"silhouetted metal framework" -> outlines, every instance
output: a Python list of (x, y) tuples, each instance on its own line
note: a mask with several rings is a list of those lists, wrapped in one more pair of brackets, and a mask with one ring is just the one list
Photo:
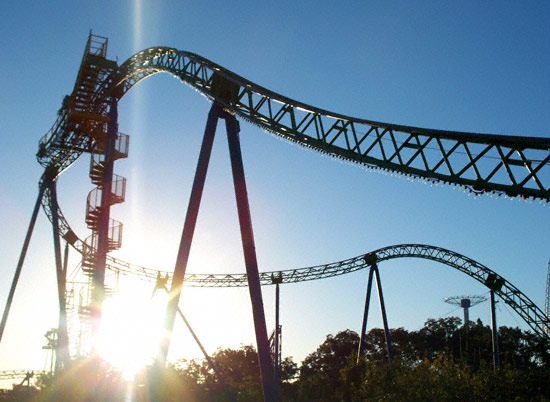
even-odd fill
[[(109, 103), (114, 99), (119, 99), (142, 79), (157, 73), (166, 72), (195, 88), (210, 100), (219, 102), (231, 112), (239, 115), (264, 130), (301, 145), (323, 153), (371, 168), (394, 172), (412, 179), (457, 185), (474, 192), (545, 200), (550, 200), (550, 138), (481, 134), (418, 128), (349, 117), (301, 103), (264, 88), (196, 54), (165, 47), (149, 48), (134, 55), (117, 68), (115, 61), (106, 60), (106, 46), (92, 47), (94, 35), (91, 34), (83, 62), (96, 67), (99, 71), (87, 103), (77, 110), (80, 120), (74, 120), (77, 88), (58, 112), (58, 118), (50, 130), (40, 140), (37, 158), (43, 167), (54, 166), (59, 174), (72, 164), (83, 152), (91, 152), (97, 132), (108, 120)], [(67, 235), (77, 249), (83, 248), (60, 212), (60, 232)], [(221, 92), (213, 83), (221, 77), (231, 84)], [(47, 214), (49, 195), (47, 190), (42, 204)]]
[[(98, 73), (85, 104), (78, 104), (78, 88), (64, 101), (54, 125), (40, 141), (37, 156), (39, 163), (46, 168), (54, 167), (58, 175), (68, 167), (84, 152), (91, 152), (97, 137), (95, 133), (107, 123), (109, 106), (114, 99), (120, 99), (127, 91), (144, 78), (157, 73), (166, 72), (195, 88), (211, 100), (216, 100), (229, 110), (267, 131), (314, 150), (366, 166), (392, 171), (410, 177), (462, 186), (477, 192), (486, 192), (546, 200), (550, 199), (550, 139), (544, 138), (481, 134), (417, 128), (348, 117), (298, 102), (257, 85), (210, 61), (195, 54), (164, 47), (149, 48), (134, 55), (120, 66), (106, 58), (106, 46), (93, 47), (94, 36), (90, 35), (82, 63), (97, 68)], [(353, 271), (362, 264), (353, 259), (345, 262), (293, 271), (285, 282), (315, 279)], [(516, 295), (516, 290), (504, 284), (506, 299), (521, 311), (529, 311), (524, 317), (539, 334), (540, 316), (532, 313), (534, 304)], [(189, 275), (186, 282), (201, 286), (239, 286), (242, 279), (235, 276), (211, 276)], [(62, 236), (79, 251), (83, 251), (83, 243), (71, 229), (63, 214), (58, 210), (59, 229)], [(151, 270), (143, 269), (109, 257), (107, 264), (112, 268), (148, 276)], [(42, 203), (48, 217), (52, 219), (49, 190), (46, 188)], [(231, 85), (222, 86), (213, 85), (221, 77)], [(466, 273), (483, 282), (478, 272)], [(265, 275), (261, 280), (268, 283), (270, 275)]]
[[(272, 275), (281, 277), (284, 284), (315, 280), (342, 275), (370, 267), (372, 264), (399, 258), (416, 258), (427, 259), (447, 265), (473, 278), (487, 287), (518, 313), (534, 332), (541, 336), (545, 336), (545, 328), (549, 323), (549, 319), (542, 310), (515, 286), (497, 273), (484, 265), (470, 258), (450, 250), (435, 246), (419, 244), (400, 244), (386, 247), (355, 257), (332, 263), (302, 268), (264, 272), (260, 272), (260, 282), (262, 286), (272, 285)], [(247, 274), (207, 274), (187, 273), (184, 280), (184, 286), (193, 287), (247, 287)], [(133, 265), (110, 257), (108, 268), (122, 274), (135, 276), (148, 281), (155, 282), (158, 275), (167, 276), (171, 280), (171, 273), (163, 271)]]
[[(150, 75), (166, 72), (195, 88), (210, 100), (222, 105), (230, 113), (238, 115), (268, 132), (313, 150), (369, 168), (391, 172), (427, 182), (451, 184), (478, 194), (483, 193), (535, 199), (547, 202), (550, 198), (550, 138), (528, 137), (471, 133), (420, 128), (355, 118), (317, 108), (291, 99), (262, 87), (196, 54), (165, 47), (148, 48), (134, 55), (121, 65), (107, 58), (107, 39), (90, 34), (73, 93), (65, 98), (54, 125), (40, 140), (37, 158), (46, 171), (40, 181), (39, 200), (50, 220), (58, 223), (57, 232), (78, 251), (86, 253), (86, 245), (73, 231), (52, 197), (50, 186), (44, 183), (52, 182), (84, 152), (93, 153), (101, 142), (110, 119), (109, 111), (134, 85)], [(380, 249), (366, 255), (331, 264), (279, 272), (285, 284), (346, 274), (388, 259), (407, 257), (431, 259), (458, 269), (486, 285), (517, 312), (537, 334), (542, 335), (549, 320), (534, 303), (510, 283), (483, 265), (449, 250), (423, 245), (400, 245)], [(246, 286), (246, 275), (214, 275), (186, 274), (185, 284), (189, 286)], [(107, 256), (106, 268), (122, 273), (137, 275), (154, 281), (159, 271), (140, 267)], [(270, 272), (259, 275), (261, 284), (270, 284)]]
[(211, 99), (220, 100), (220, 94), (213, 92), (213, 83), (217, 75), (224, 77), (234, 85), (233, 91), (238, 94), (236, 103), (224, 103), (227, 108), (265, 130), (318, 151), (327, 153), (347, 160), (433, 181), (439, 181), (467, 186), (475, 191), (497, 192), (508, 195), (549, 199), (549, 186), (550, 139), (544, 138), (479, 134), (428, 129), (384, 123), (349, 117), (301, 103), (268, 90), (241, 77), (208, 60), (191, 53), (169, 48), (150, 48), (134, 55), (120, 67), (115, 89), (116, 96), (121, 96), (138, 82), (150, 75), (160, 72), (167, 72), (189, 84)]
[[(209, 99), (220, 103), (229, 111), (237, 114), (267, 131), (311, 149), (369, 167), (392, 171), (409, 177), (461, 186), (477, 193), (485, 192), (540, 199), (546, 201), (550, 199), (550, 138), (542, 138), (468, 133), (410, 127), (349, 117), (314, 107), (285, 97), (262, 87), (196, 54), (165, 47), (150, 48), (135, 54), (120, 66), (106, 58), (106, 40), (95, 42), (101, 44), (94, 47), (94, 35), (90, 35), (82, 63), (97, 70), (97, 76), (87, 93), (86, 102), (79, 101), (79, 85), (86, 77), (78, 77), (73, 94), (64, 102), (54, 125), (40, 141), (37, 159), (45, 167), (54, 167), (59, 174), (68, 167), (84, 152), (91, 152), (100, 132), (108, 121), (109, 104), (120, 98), (142, 79), (157, 73), (166, 72), (195, 88)], [(59, 210), (58, 215), (60, 234), (81, 253), (85, 247)], [(128, 271), (137, 272), (154, 280), (157, 271), (142, 268), (108, 257), (107, 264), (123, 272)], [(205, 281), (212, 281), (224, 286), (233, 285), (234, 277), (221, 278), (217, 277), (207, 278), (190, 276), (191, 280), (198, 286)], [(52, 219), (49, 189), (46, 188), (42, 203), (48, 217)], [(296, 281), (319, 274), (314, 271), (298, 271), (293, 274)], [(329, 276), (334, 267), (326, 266), (320, 274)], [(226, 85), (216, 85), (222, 79)]]

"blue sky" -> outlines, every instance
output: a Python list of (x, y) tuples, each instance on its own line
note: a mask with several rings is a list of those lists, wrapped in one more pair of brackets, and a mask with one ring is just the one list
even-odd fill
[[(64, 95), (71, 93), (89, 30), (109, 38), (109, 57), (121, 63), (134, 53), (150, 46), (168, 46), (197, 53), (263, 86), (294, 99), (339, 113), (373, 120), (440, 129), (546, 137), (550, 123), (550, 46), (549, 41), (550, 5), (545, 1), (383, 2), (216, 2), (136, 1), (111, 2), (15, 2), (4, 6), (0, 48), (3, 60), (0, 100), (4, 133), (0, 137), (4, 178), (0, 186), (2, 230), (0, 235), (3, 258), (0, 267), (0, 303), (6, 299), (36, 195), (41, 169), (35, 158), (39, 138), (52, 126)], [(366, 171), (293, 146), (242, 122), (241, 140), (260, 270), (288, 269), (336, 261), (396, 243), (425, 243), (452, 249), (477, 260), (507, 278), (543, 309), (548, 252), (548, 207), (533, 203), (483, 197), (475, 199), (449, 187), (435, 187)], [(116, 164), (115, 171), (128, 178), (127, 203), (113, 208), (112, 216), (125, 224), (124, 248), (115, 255), (144, 266), (173, 269), (201, 138), (210, 104), (194, 91), (169, 76), (156, 75), (137, 85), (120, 103), (119, 129), (131, 136), (130, 157)], [(56, 324), (55, 272), (50, 224), (41, 213), (0, 350), (0, 368), (41, 368), (45, 359), (43, 334)], [(299, 361), (318, 346), (327, 334), (360, 327), (367, 272), (309, 283), (282, 286), (283, 354)], [(436, 263), (400, 259), (380, 266), (389, 323), (391, 327), (420, 328), (426, 319), (447, 316), (453, 307), (441, 302), (444, 297), (466, 294), (486, 294), (486, 289), (469, 278)], [(224, 127), (219, 124), (188, 272), (244, 272)], [(181, 306), (208, 350), (254, 342), (247, 290), (198, 290), (184, 290)], [(93, 188), (87, 176), (89, 158), (84, 156), (58, 181), (61, 208), (81, 238), (88, 235), (84, 220), (86, 194)], [(172, 357), (201, 355), (182, 326), (176, 325)], [(526, 327), (503, 303), (499, 307), (499, 324)], [(269, 331), (273, 327), (273, 288), (263, 289)], [(490, 322), (487, 303), (471, 309), (470, 316)], [(382, 325), (375, 303), (368, 327)], [(70, 263), (75, 266), (79, 258), (73, 253)], [(141, 285), (148, 296), (151, 285)]]

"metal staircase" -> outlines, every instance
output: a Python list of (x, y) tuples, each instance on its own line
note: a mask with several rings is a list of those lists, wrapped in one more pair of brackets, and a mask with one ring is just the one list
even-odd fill
[[(89, 192), (87, 199), (85, 221), (92, 233), (84, 242), (81, 267), (83, 273), (88, 276), (88, 284), (86, 292), (82, 296), (79, 309), (81, 321), (85, 322), (86, 328), (83, 332), (89, 335), (91, 323), (91, 308), (94, 271), (96, 267), (99, 235), (99, 220), (103, 206), (101, 205), (103, 188), (102, 183), (105, 172), (105, 155), (102, 146), (105, 142), (99, 138), (91, 154), (89, 175), (91, 182), (97, 186)], [(124, 202), (126, 193), (126, 178), (113, 174), (110, 191), (108, 207)], [(123, 223), (110, 217), (109, 223), (107, 251), (111, 252), (120, 248), (122, 244)], [(118, 136), (113, 154), (114, 161), (128, 157), (129, 141), (129, 136), (118, 132)], [(116, 293), (116, 285), (106, 285), (104, 289), (106, 298)]]
[[(78, 354), (85, 354), (89, 352), (93, 312), (92, 303), (93, 299), (94, 279), (98, 265), (98, 252), (100, 233), (100, 220), (103, 213), (112, 206), (124, 202), (126, 193), (126, 178), (112, 173), (106, 166), (128, 156), (129, 135), (117, 133), (114, 147), (107, 145), (108, 124), (110, 120), (108, 114), (112, 99), (107, 90), (118, 67), (116, 62), (107, 59), (107, 51), (108, 39), (90, 33), (75, 85), (71, 95), (65, 98), (59, 114), (56, 135), (45, 136), (41, 141), (45, 149), (57, 149), (59, 153), (74, 151), (89, 152), (91, 155), (89, 173), (90, 180), (96, 187), (91, 190), (87, 196), (85, 221), (91, 233), (82, 244), (82, 253), (81, 270), (85, 277), (86, 285), (79, 290), (78, 313), (80, 324)], [(119, 249), (122, 244), (123, 225), (120, 221), (110, 218), (107, 233), (107, 253)], [(103, 292), (105, 297), (112, 296), (116, 291), (118, 280), (105, 280)], [(103, 183), (110, 183), (106, 189)], [(110, 194), (105, 197), (106, 190)], [(58, 134), (61, 129), (63, 134)]]
[(106, 125), (108, 121), (107, 112), (110, 99), (106, 89), (110, 87), (113, 78), (118, 68), (116, 61), (106, 59), (108, 39), (90, 33), (73, 91), (65, 97), (55, 123), (49, 131), (41, 138), (37, 155), (39, 162), (45, 167), (53, 163), (60, 172), (74, 161), (81, 152), (91, 152), (95, 142), (102, 148), (105, 137)]
[(90, 34), (87, 43), (85, 53), (71, 97), (68, 101), (67, 110), (67, 118), (68, 122), (80, 126), (86, 133), (90, 137), (96, 141), (102, 148), (105, 137), (105, 125), (108, 121), (104, 107), (98, 108), (97, 104), (104, 104), (101, 101), (104, 96), (104, 85), (110, 81), (107, 79), (117, 68), (117, 62), (106, 59), (108, 39), (98, 36)]

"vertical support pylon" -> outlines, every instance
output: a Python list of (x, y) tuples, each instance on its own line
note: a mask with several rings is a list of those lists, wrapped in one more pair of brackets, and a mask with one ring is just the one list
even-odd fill
[(165, 322), (165, 333), (161, 341), (158, 364), (164, 365), (167, 358), (175, 319), (195, 228), (218, 119), (225, 118), (233, 176), (245, 263), (251, 300), (264, 397), (266, 402), (275, 402), (277, 398), (270, 353), (256, 256), (242, 158), (238, 133), (239, 129), (237, 119), (226, 111), (215, 101), (209, 113), (198, 161), (179, 248), (166, 311)]
[(499, 353), (498, 340), (498, 329), (496, 320), (495, 299), (493, 290), (490, 290), (490, 296), (491, 318), (492, 340), (493, 362), (495, 370), (500, 367)]
[(165, 315), (165, 321), (164, 326), (165, 332), (161, 340), (158, 365), (164, 365), (166, 361), (169, 349), (176, 314), (181, 294), (181, 290), (186, 270), (193, 237), (209, 162), (218, 118), (221, 108), (217, 103), (213, 103), (208, 116), (192, 188), (186, 216), (170, 289), (169, 298)]
[(22, 269), (23, 265), (34, 228), (44, 193), (46, 188), (49, 184), (50, 179), (47, 168), (40, 182), (39, 191), (28, 228), (14, 275), (14, 276), (8, 297), (0, 324), (0, 342), (1, 342), (11, 307), (14, 295)]
[(240, 145), (238, 123), (234, 115), (224, 112), (229, 148), (237, 205), (245, 263), (252, 308), (258, 353), (265, 402), (274, 402), (278, 399), (275, 385), (265, 318), (254, 240), (243, 164)]
[(369, 274), (368, 278), (367, 289), (364, 311), (361, 329), (360, 336), (357, 359), (358, 364), (363, 355), (366, 346), (365, 342), (366, 332), (370, 302), (373, 274), (373, 270), (372, 265), (369, 270)]
[(393, 356), (392, 347), (389, 328), (387, 320), (385, 305), (383, 296), (381, 283), (378, 268), (376, 263), (374, 266), (375, 279), (376, 278), (379, 301), (383, 322), (385, 334), (386, 343), (388, 355), (389, 364), (393, 365)]
[(368, 314), (372, 284), (373, 274), (377, 284), (377, 288), (381, 313), (383, 322), (389, 364), (393, 366), (393, 354), (390, 335), (382, 289), (378, 268), (376, 262), (370, 266), (365, 307), (361, 332), (357, 362), (358, 364), (363, 354), (365, 347), (365, 336)]
[[(92, 339), (95, 339), (101, 319), (103, 302), (105, 295), (105, 280), (106, 258), (109, 248), (109, 229), (111, 198), (114, 162), (115, 145), (118, 134), (118, 119), (117, 100), (113, 99), (110, 105), (109, 116), (104, 152), (105, 163), (101, 185), (101, 201), (98, 225), (97, 250), (95, 254), (95, 265), (93, 273), (92, 303), (91, 307), (92, 321)], [(95, 348), (92, 341), (92, 353), (95, 353)]]
[(56, 275), (58, 288), (59, 318), (57, 333), (56, 358), (55, 368), (57, 373), (62, 368), (67, 369), (70, 363), (69, 344), (67, 326), (66, 299), (66, 273), (62, 259), (61, 254), (58, 207), (56, 185), (56, 181), (52, 181), (49, 187), (50, 191), (50, 208), (52, 216), (52, 222), (55, 260), (56, 266)]
[(276, 284), (275, 295), (275, 322), (274, 345), (274, 374), (276, 390), (278, 397), (279, 387), (279, 369), (281, 358), (281, 347), (280, 343), (281, 337), (280, 312), (280, 289), (279, 285), (282, 283), (283, 279), (282, 275), (280, 272), (279, 275), (273, 275), (273, 273), (271, 277), (272, 283)]

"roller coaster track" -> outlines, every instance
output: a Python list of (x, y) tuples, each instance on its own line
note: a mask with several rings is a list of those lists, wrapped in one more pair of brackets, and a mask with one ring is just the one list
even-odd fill
[[(384, 123), (344, 116), (295, 101), (264, 88), (196, 54), (165, 47), (149, 48), (134, 55), (121, 65), (106, 59), (106, 46), (92, 53), (89, 39), (81, 66), (92, 66), (100, 71), (88, 101), (76, 120), (73, 105), (75, 101), (77, 89), (64, 102), (54, 125), (40, 140), (37, 156), (39, 163), (57, 177), (85, 152), (92, 152), (97, 135), (108, 120), (107, 111), (112, 100), (119, 100), (138, 82), (157, 73), (166, 72), (196, 89), (210, 100), (222, 104), (225, 108), (266, 131), (313, 150), (374, 169), (379, 169), (429, 182), (452, 184), (473, 192), (536, 199), (546, 202), (550, 199), (550, 138), (482, 134), (428, 129)], [(404, 257), (426, 258), (452, 266), (489, 287), (517, 312), (537, 334), (543, 335), (548, 319), (533, 302), (506, 280), (479, 263), (451, 251), (424, 245), (403, 245), (384, 248), (369, 254), (379, 261)], [(334, 263), (314, 267), (282, 271), (283, 282), (289, 283), (341, 275), (364, 268), (372, 262), (362, 256)], [(246, 275), (216, 275), (188, 274), (185, 278), (186, 286), (246, 286)], [(108, 256), (108, 269), (153, 280), (161, 271), (137, 266)], [(60, 232), (66, 240), (82, 253), (86, 245), (71, 229), (63, 214), (59, 211)], [(42, 204), (47, 216), (52, 219), (49, 190), (46, 189)], [(271, 284), (271, 272), (260, 274), (261, 284)]]
[[(157, 47), (144, 50), (134, 55), (111, 73), (98, 82), (88, 112), (90, 119), (87, 125), (71, 124), (67, 107), (63, 106), (55, 123), (48, 133), (40, 140), (38, 160), (45, 167), (54, 165), (60, 173), (77, 159), (82, 152), (89, 151), (94, 137), (90, 132), (107, 119), (106, 111), (111, 98), (119, 99), (141, 80), (156, 73), (166, 72), (195, 88), (209, 99), (223, 104), (227, 109), (269, 132), (317, 151), (359, 164), (433, 182), (440, 182), (462, 186), (475, 192), (485, 192), (545, 200), (550, 200), (550, 138), (481, 134), (418, 128), (349, 117), (317, 108), (285, 97), (251, 82), (196, 54), (165, 47)], [(114, 63), (95, 55), (86, 55), (97, 64)], [(225, 85), (214, 85), (221, 78)]]
[[(546, 329), (549, 325), (550, 321), (546, 314), (541, 310), (524, 294), (515, 286), (491, 269), (472, 259), (450, 250), (434, 246), (418, 244), (402, 244), (381, 248), (374, 251), (341, 261), (309, 267), (259, 273), (262, 286), (273, 285), (273, 276), (282, 277), (282, 283), (295, 283), (333, 277), (369, 268), (372, 264), (399, 258), (417, 258), (431, 260), (451, 267), (473, 278), (488, 288), (492, 290), (522, 318), (536, 334), (542, 337), (548, 336)], [(191, 287), (244, 287), (248, 285), (246, 274), (186, 274), (183, 285)], [(172, 273), (132, 265), (122, 261), (111, 258), (108, 269), (127, 275), (136, 276), (141, 279), (155, 282), (159, 276), (170, 279)], [(0, 372), (0, 379), (12, 379), (24, 377), (28, 372), (21, 370)]]
[[(369, 267), (374, 263), (400, 258), (418, 258), (431, 260), (451, 267), (471, 277), (492, 290), (520, 316), (530, 327), (533, 331), (541, 336), (545, 336), (545, 329), (549, 323), (549, 319), (542, 310), (515, 286), (494, 271), (470, 258), (450, 250), (434, 246), (418, 244), (403, 244), (385, 247), (359, 256), (336, 262), (309, 267), (260, 273), (260, 282), (263, 286), (271, 285), (274, 276), (282, 276), (282, 283), (294, 283), (338, 276), (364, 269)], [(184, 286), (193, 287), (247, 287), (247, 274), (199, 274), (187, 273), (184, 280)], [(122, 274), (136, 276), (142, 279), (154, 282), (159, 275), (170, 279), (171, 273), (136, 266), (111, 258), (109, 269)]]

